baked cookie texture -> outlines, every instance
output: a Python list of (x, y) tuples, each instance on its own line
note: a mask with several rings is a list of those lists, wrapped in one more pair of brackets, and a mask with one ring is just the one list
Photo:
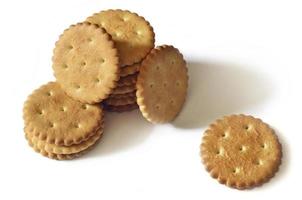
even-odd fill
[(96, 132), (103, 123), (103, 110), (101, 106), (97, 105), (89, 105), (75, 100), (70, 97), (63, 91), (58, 83), (54, 82), (51, 82), (42, 86), (36, 90), (29, 96), (24, 105), (23, 116), (27, 134), (34, 136), (50, 144), (69, 146), (74, 144), (78, 144), (86, 140), (96, 133)]
[(102, 11), (91, 16), (86, 19), (86, 21), (104, 28), (112, 37), (112, 38), (115, 43), (119, 53), (120, 63), (121, 67), (125, 66), (140, 62), (151, 50), (154, 46), (155, 40), (155, 35), (152, 27), (149, 22), (142, 17), (135, 13), (125, 10), (115, 9), (117, 10), (108, 10)]
[(185, 61), (180, 51), (172, 46), (164, 45), (153, 49), (143, 61), (141, 65), (136, 85), (137, 89), (136, 96), (137, 94), (137, 101), (140, 110), (145, 118), (152, 123), (165, 123), (174, 120), (180, 111), (185, 101), (188, 87), (188, 72)]
[(209, 126), (209, 127), (205, 132), (202, 140), (201, 149), (201, 157), (206, 169), (212, 177), (216, 179), (221, 183), (233, 188), (242, 189), (246, 189), (261, 185), (266, 182), (275, 175), (281, 163), (282, 151), (281, 145), (273, 129), (261, 120), (251, 116), (241, 115), (231, 115), (218, 120)]
[(74, 99), (86, 103), (97, 103), (108, 97), (108, 96), (116, 86), (117, 82), (119, 79), (119, 72), (120, 70), (118, 53), (114, 43), (111, 39), (111, 36), (102, 28), (90, 23), (78, 23), (80, 24), (70, 26), (60, 37), (55, 46), (53, 57), (53, 66), (54, 74), (58, 82), (66, 93)]

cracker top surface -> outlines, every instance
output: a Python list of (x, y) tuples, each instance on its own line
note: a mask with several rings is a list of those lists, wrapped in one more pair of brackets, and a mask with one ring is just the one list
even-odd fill
[(66, 95), (57, 82), (50, 82), (36, 90), (30, 95), (24, 105), (23, 113), (26, 129), (40, 139), (52, 144), (61, 145), (68, 145), (77, 144), (90, 137), (100, 126), (103, 120), (103, 109), (98, 105), (88, 105), (75, 100)]
[(95, 14), (92, 16), (87, 18), (86, 21), (91, 23), (96, 24), (104, 28), (112, 37), (114, 41), (119, 52), (121, 66), (131, 65), (138, 62), (142, 60), (154, 46), (154, 42), (155, 42), (153, 29), (149, 23), (142, 17), (136, 14), (129, 11), (123, 10), (106, 10)]
[(53, 61), (53, 67), (55, 76), (64, 91), (70, 96), (77, 100), (87, 103), (94, 103), (106, 98), (111, 92), (112, 88), (114, 88), (119, 77), (119, 66), (117, 54), (117, 49), (115, 48), (110, 36), (106, 33), (104, 29), (97, 27), (99, 26), (86, 23), (81, 23), (71, 26), (69, 29), (65, 30), (57, 42), (54, 50)]
[(177, 49), (172, 46), (163, 45), (152, 50), (142, 63), (137, 81), (137, 101), (144, 117), (149, 121), (155, 123), (163, 123), (171, 121), (175, 118), (180, 111), (184, 103), (186, 97), (188, 82), (187, 67), (182, 55)]
[(201, 154), (205, 165), (207, 169), (213, 177), (218, 179), (222, 183), (234, 188), (243, 189), (248, 188), (262, 184), (275, 174), (281, 162), (281, 146), (273, 130), (264, 122), (251, 116), (239, 115), (231, 115), (217, 121), (213, 124), (206, 131), (203, 138), (201, 148)]

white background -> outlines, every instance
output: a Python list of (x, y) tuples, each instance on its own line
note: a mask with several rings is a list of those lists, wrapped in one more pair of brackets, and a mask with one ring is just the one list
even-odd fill
[[(273, 199), (301, 195), (300, 187), (302, 164), (301, 157), (302, 135), (301, 128), (302, 44), (302, 8), (301, 1), (277, 1), (211, 0), (159, 1), (127, 0), (113, 1), (80, 0), (66, 1), (59, 0), (43, 1), (17, 1), (11, 0), (0, 2), (0, 83), (1, 87), (0, 190), (0, 199), (95, 199), (218, 199)], [(82, 21), (91, 14), (107, 8), (115, 8), (128, 9), (144, 16), (153, 25), (156, 35), (156, 44), (172, 44), (183, 53), (188, 63), (190, 82), (189, 94), (184, 108), (175, 122), (165, 125), (152, 125), (145, 120), (138, 111), (121, 114), (107, 114), (104, 138), (94, 150), (77, 160), (59, 162), (42, 157), (29, 148), (24, 138), (22, 114), (23, 103), (32, 90), (53, 79), (51, 65), (51, 59), (55, 41), (65, 28), (72, 24)], [(209, 176), (201, 163), (199, 155), (199, 146), (203, 132), (210, 122), (224, 115), (239, 113), (250, 114), (261, 118), (275, 128), (283, 146), (284, 157), (281, 169), (271, 181), (261, 187), (246, 191), (234, 190), (220, 184)]]

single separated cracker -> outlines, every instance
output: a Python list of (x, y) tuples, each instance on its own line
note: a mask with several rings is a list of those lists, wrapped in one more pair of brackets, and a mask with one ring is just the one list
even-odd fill
[(26, 126), (25, 128), (26, 138), (31, 141), (33, 145), (40, 149), (42, 149), (49, 153), (58, 154), (72, 154), (77, 153), (89, 148), (89, 147), (93, 145), (100, 139), (101, 135), (103, 132), (103, 126), (102, 124), (100, 128), (98, 128), (98, 129), (95, 134), (94, 134), (89, 138), (87, 140), (80, 143), (69, 146), (61, 146), (53, 144), (49, 144), (28, 132)]
[(138, 73), (134, 74), (123, 77), (120, 78), (117, 84), (119, 87), (124, 86), (128, 86), (136, 84), (137, 80), (137, 78), (138, 74), (136, 74)]
[(30, 95), (24, 105), (23, 114), (25, 125), (27, 127), (27, 131), (41, 140), (45, 140), (48, 143), (52, 144), (69, 146), (73, 144), (78, 144), (86, 140), (93, 135), (103, 122), (103, 111), (100, 105), (90, 105), (82, 103), (73, 99), (64, 93), (59, 84), (55, 82), (50, 82), (36, 90)]
[(110, 112), (125, 112), (134, 110), (138, 108), (138, 107), (137, 103), (132, 103), (134, 104), (122, 105), (118, 106), (108, 105), (104, 105), (104, 109)]
[(276, 135), (269, 125), (251, 116), (239, 115), (232, 115), (223, 118), (210, 125), (210, 127), (206, 130), (202, 140), (201, 151), (202, 161), (212, 177), (218, 179), (219, 182), (238, 189), (245, 189), (254, 187), (262, 184), (268, 181), (278, 170), (281, 160), (282, 155), (281, 146)]
[(97, 26), (97, 25), (86, 23), (80, 23), (76, 25), (73, 25), (62, 34), (56, 44), (53, 57), (53, 65), (54, 75), (64, 91), (73, 98), (82, 102), (89, 103), (94, 103), (99, 102), (108, 96), (116, 85), (119, 78), (119, 72), (120, 68), (116, 49), (110, 35), (106, 33), (104, 29)]
[(137, 102), (144, 117), (149, 121), (153, 123), (163, 123), (171, 121), (175, 118), (180, 111), (185, 101), (188, 84), (188, 79), (186, 63), (181, 53), (175, 48), (172, 46), (163, 45), (165, 46), (160, 46), (152, 50), (142, 63), (138, 77), (136, 87), (137, 85)]
[(112, 97), (105, 100), (104, 99), (104, 104), (106, 105), (119, 106), (132, 104), (136, 103), (136, 96), (129, 97), (127, 95), (126, 97), (120, 98), (114, 98)]
[(131, 65), (139, 62), (147, 55), (154, 46), (155, 38), (154, 40), (155, 35), (151, 26), (144, 18), (136, 14), (126, 10), (108, 10), (97, 13), (92, 16), (87, 18), (86, 21), (91, 23), (96, 24), (104, 28), (112, 37), (115, 43), (119, 53), (120, 63), (121, 66)]
[(121, 68), (120, 73), (120, 77), (123, 77), (134, 74), (139, 71), (139, 70), (141, 63), (134, 63), (136, 64), (126, 66)]

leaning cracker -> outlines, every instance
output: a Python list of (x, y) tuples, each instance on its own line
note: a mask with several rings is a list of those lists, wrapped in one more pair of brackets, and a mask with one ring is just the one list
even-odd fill
[(78, 144), (86, 140), (93, 135), (103, 122), (103, 111), (100, 105), (88, 105), (75, 100), (66, 95), (57, 82), (50, 82), (36, 90), (30, 95), (24, 105), (23, 114), (25, 125), (27, 128), (28, 132), (42, 140), (44, 140), (48, 143), (52, 144), (68, 146), (74, 144)]
[(137, 78), (137, 74), (138, 73), (134, 74), (123, 77), (120, 78), (117, 84), (119, 87), (123, 86), (127, 86), (136, 84)]
[(210, 127), (206, 130), (202, 140), (201, 149), (201, 154), (204, 165), (214, 179), (215, 177), (219, 182), (238, 189), (245, 189), (254, 187), (263, 184), (273, 177), (278, 170), (281, 160), (282, 155), (281, 146), (276, 135), (269, 125), (254, 117), (242, 115), (232, 115), (223, 118), (210, 125)]
[(136, 97), (134, 97), (136, 96), (132, 97), (116, 98), (112, 98), (112, 97), (105, 100), (104, 103), (106, 105), (119, 106), (132, 104), (136, 103)]
[(112, 94), (116, 95), (119, 94), (124, 94), (128, 93), (133, 92), (136, 90), (136, 86), (134, 83), (133, 85), (125, 86), (119, 86), (117, 87), (113, 90)]
[(99, 102), (108, 96), (116, 85), (119, 78), (119, 63), (116, 49), (110, 35), (107, 34), (104, 29), (92, 24), (86, 23), (80, 23), (76, 25), (73, 25), (62, 34), (56, 44), (53, 57), (53, 65), (54, 75), (64, 91), (73, 98), (82, 102), (89, 103), (94, 103)]
[(175, 118), (180, 111), (185, 101), (187, 91), (188, 83), (187, 67), (182, 55), (177, 49), (172, 46), (163, 45), (152, 50), (142, 63), (138, 77), (136, 87), (137, 85), (137, 102), (144, 117), (149, 121), (153, 123), (163, 123), (171, 121)]
[(105, 105), (104, 104), (104, 109), (110, 112), (122, 112), (131, 111), (137, 109), (138, 107), (137, 103), (132, 103), (134, 104), (123, 105), (119, 106)]
[(126, 66), (121, 68), (120, 73), (120, 77), (124, 77), (129, 75), (134, 74), (139, 71), (139, 66), (140, 68), (141, 63), (134, 63), (136, 64)]
[(144, 18), (136, 14), (126, 10), (121, 10), (108, 10), (97, 13), (92, 16), (87, 18), (86, 21), (91, 23), (96, 24), (104, 28), (112, 37), (115, 43), (119, 53), (120, 61), (121, 66), (131, 65), (139, 62), (147, 55), (154, 46), (155, 38), (154, 40), (155, 35), (151, 26)]
[(81, 144), (76, 144), (69, 146), (60, 146), (53, 144), (49, 144), (35, 136), (26, 131), (26, 127), (25, 126), (26, 138), (30, 139), (32, 143), (40, 149), (42, 149), (49, 153), (60, 154), (72, 154), (80, 152), (88, 148), (93, 145), (100, 139), (101, 135), (103, 132), (103, 126), (101, 126), (96, 132), (96, 133), (87, 140), (80, 143)]

